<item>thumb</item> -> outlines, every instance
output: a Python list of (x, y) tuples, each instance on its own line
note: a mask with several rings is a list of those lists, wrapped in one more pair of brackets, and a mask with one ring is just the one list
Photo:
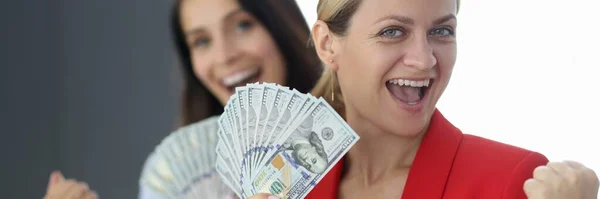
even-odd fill
[(60, 171), (53, 171), (50, 176), (49, 182), (48, 184), (48, 188), (49, 188), (58, 182), (62, 181), (63, 179), (64, 181), (64, 177)]

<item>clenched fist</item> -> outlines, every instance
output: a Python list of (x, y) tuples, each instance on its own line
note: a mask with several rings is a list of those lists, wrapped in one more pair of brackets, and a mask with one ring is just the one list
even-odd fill
[(577, 162), (571, 161), (566, 161), (562, 162), (551, 162), (544, 166), (537, 167), (534, 171), (533, 178), (524, 182), (524, 191), (529, 199), (597, 199), (599, 184), (598, 177), (594, 171)]
[(45, 194), (44, 199), (67, 199), (65, 198), (74, 199), (98, 199), (97, 195), (94, 191), (89, 189), (87, 183), (83, 182), (79, 182), (75, 180), (71, 179), (65, 179), (61, 173), (56, 171), (51, 174), (47, 189), (46, 196)]

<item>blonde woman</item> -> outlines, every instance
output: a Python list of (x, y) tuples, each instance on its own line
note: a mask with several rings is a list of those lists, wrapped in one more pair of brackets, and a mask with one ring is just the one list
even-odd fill
[[(549, 163), (545, 156), (536, 152), (475, 136), (465, 134), (451, 124), (435, 106), (447, 86), (456, 60), (456, 29), (459, 0), (320, 0), (318, 6), (318, 20), (313, 27), (313, 39), (317, 53), (327, 68), (312, 94), (327, 98), (353, 129), (360, 135), (361, 139), (350, 151), (322, 180), (306, 198), (312, 199), (345, 198), (413, 198), (423, 199), (450, 198), (504, 198), (508, 199), (557, 197), (562, 198), (574, 198), (578, 194), (593, 193), (597, 188), (597, 177), (564, 178), (576, 167), (565, 163)], [(581, 180), (592, 186), (584, 189), (574, 182)], [(258, 195), (254, 198), (266, 198), (268, 195)], [(545, 195), (539, 192), (557, 193)], [(567, 186), (554, 186), (561, 183)], [(566, 193), (562, 197), (558, 193)]]

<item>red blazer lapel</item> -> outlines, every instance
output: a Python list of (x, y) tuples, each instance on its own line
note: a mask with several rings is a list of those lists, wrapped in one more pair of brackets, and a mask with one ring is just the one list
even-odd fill
[(453, 162), (462, 138), (462, 134), (460, 130), (455, 127), (436, 109), (432, 117), (429, 128), (425, 134), (410, 170), (404, 190), (402, 199), (438, 199), (442, 198)]

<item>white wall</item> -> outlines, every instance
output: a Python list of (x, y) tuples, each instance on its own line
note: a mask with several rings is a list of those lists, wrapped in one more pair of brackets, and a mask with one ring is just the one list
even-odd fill
[[(467, 133), (477, 135), (541, 152), (552, 161), (559, 161), (569, 159), (580, 161), (600, 174), (600, 114), (599, 78), (600, 72), (600, 26), (599, 0), (462, 0), (458, 26), (458, 58), (450, 85), (438, 105), (439, 109), (457, 126)], [(316, 19), (316, 8), (317, 0), (297, 0), (311, 26)]]

